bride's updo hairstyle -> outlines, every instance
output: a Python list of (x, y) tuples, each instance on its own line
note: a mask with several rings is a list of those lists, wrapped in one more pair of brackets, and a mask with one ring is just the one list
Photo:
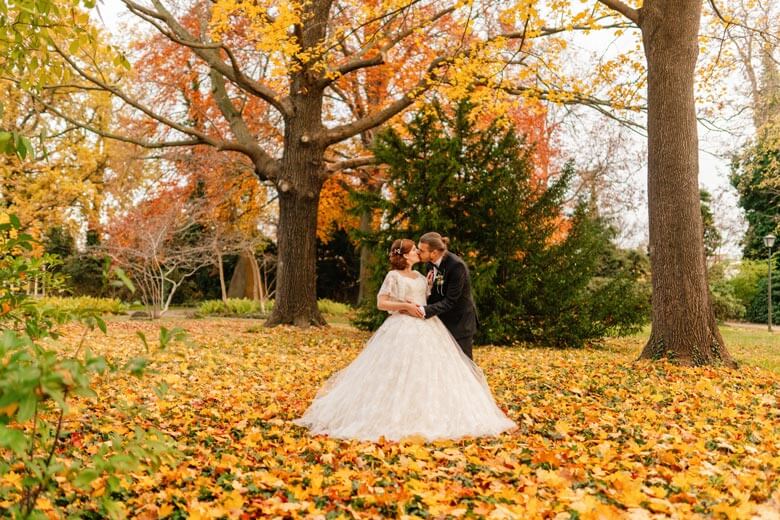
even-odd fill
[(428, 232), (421, 236), (420, 242), (428, 245), (431, 250), (444, 251), (448, 251), (449, 239), (446, 237), (442, 237), (439, 233), (435, 232)]
[(408, 239), (397, 239), (392, 244), (390, 252), (390, 262), (393, 269), (402, 270), (407, 267), (407, 261), (404, 257), (405, 254), (408, 254), (415, 245), (413, 241)]

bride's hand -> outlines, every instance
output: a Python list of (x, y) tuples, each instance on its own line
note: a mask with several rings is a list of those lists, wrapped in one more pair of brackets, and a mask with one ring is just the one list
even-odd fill
[(414, 317), (421, 318), (425, 317), (424, 316), (424, 315), (417, 304), (412, 303), (408, 303), (408, 310), (404, 311), (405, 314), (408, 314)]

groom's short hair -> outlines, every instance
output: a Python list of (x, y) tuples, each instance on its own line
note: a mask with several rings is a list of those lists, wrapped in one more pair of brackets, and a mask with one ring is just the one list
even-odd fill
[(424, 234), (420, 237), (419, 242), (427, 245), (433, 250), (446, 251), (448, 247), (449, 239), (445, 237), (442, 237), (439, 233), (435, 232), (429, 232)]

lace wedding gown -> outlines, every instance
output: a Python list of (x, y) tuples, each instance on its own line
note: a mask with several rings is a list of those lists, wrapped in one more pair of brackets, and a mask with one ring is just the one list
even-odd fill
[[(466, 356), (440, 320), (436, 317), (425, 320), (398, 313), (391, 314), (368, 341), (364, 349), (351, 364), (333, 376), (326, 382), (302, 417), (293, 422), (310, 429), (313, 434), (325, 434), (338, 438), (373, 440), (383, 437), (389, 440), (397, 440), (409, 436), (420, 436), (428, 440), (453, 439), (469, 436), (492, 436), (514, 428), (515, 424), (497, 407), (482, 371)], [(386, 294), (399, 301), (409, 300), (421, 305), (426, 304), (427, 284), (424, 276), (415, 272), (415, 278), (406, 277), (398, 271), (389, 271), (378, 294)]]

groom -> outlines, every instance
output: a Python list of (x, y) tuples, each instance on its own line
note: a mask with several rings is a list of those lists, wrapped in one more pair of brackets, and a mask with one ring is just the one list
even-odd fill
[(420, 260), (428, 263), (428, 283), (431, 290), (426, 306), (420, 306), (420, 317), (427, 318), (438, 316), (456, 340), (465, 354), (472, 360), (472, 346), (478, 323), (475, 304), (472, 298), (469, 271), (462, 259), (447, 250), (448, 239), (435, 232), (429, 232), (420, 237), (418, 245)]

